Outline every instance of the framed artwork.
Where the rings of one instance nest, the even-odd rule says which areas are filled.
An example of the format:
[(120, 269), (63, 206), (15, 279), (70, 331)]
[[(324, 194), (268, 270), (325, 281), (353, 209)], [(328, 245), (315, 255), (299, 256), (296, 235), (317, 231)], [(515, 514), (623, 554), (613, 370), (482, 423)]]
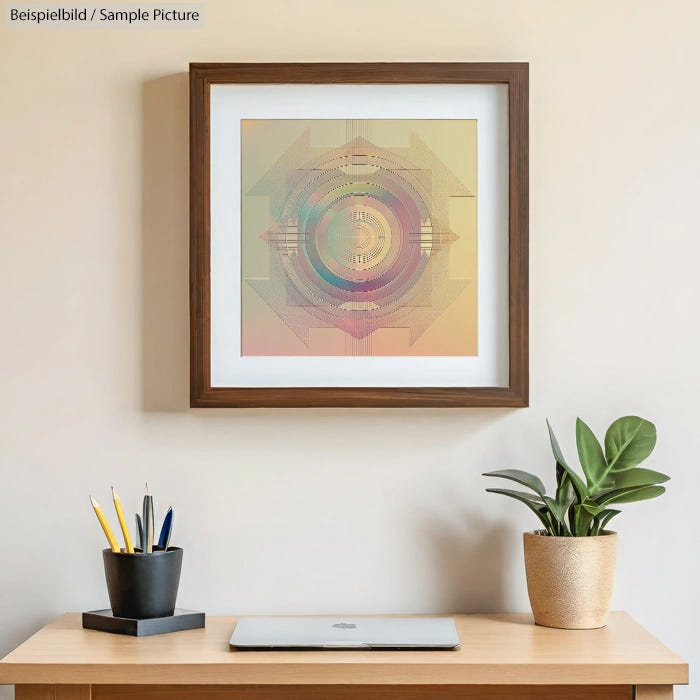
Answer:
[(191, 243), (190, 258), (191, 400), (192, 407), (455, 406), (526, 406), (528, 402), (528, 63), (519, 63), (190, 64)]

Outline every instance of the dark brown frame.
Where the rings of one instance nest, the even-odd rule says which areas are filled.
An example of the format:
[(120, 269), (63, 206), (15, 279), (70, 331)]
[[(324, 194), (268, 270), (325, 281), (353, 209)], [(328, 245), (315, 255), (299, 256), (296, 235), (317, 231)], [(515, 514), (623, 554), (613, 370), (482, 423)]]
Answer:
[[(190, 406), (195, 407), (467, 407), (520, 407), (528, 405), (528, 229), (529, 207), (528, 176), (528, 63), (192, 63), (190, 70)], [(322, 387), (268, 388), (212, 387), (210, 381), (210, 199), (209, 86), (222, 83), (293, 84), (431, 84), (446, 83), (469, 84), (508, 84), (509, 95), (509, 387), (410, 387), (390, 388)]]

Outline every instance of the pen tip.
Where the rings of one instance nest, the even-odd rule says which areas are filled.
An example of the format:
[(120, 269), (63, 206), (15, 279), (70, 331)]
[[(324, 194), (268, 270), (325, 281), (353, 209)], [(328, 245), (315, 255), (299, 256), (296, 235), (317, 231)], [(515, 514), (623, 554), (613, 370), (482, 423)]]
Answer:
[(147, 481), (145, 485), (146, 491), (147, 496), (149, 493), (148, 482)]
[(96, 501), (92, 495), (90, 495), (91, 505), (92, 503), (93, 507), (98, 507), (97, 501)]

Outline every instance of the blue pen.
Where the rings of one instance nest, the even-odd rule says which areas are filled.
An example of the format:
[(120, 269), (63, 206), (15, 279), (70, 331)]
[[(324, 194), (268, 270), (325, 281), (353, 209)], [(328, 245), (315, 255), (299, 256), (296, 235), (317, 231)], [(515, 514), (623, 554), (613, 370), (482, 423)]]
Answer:
[(163, 547), (167, 551), (172, 531), (173, 517), (173, 510), (170, 506), (165, 516), (159, 537), (158, 546)]
[(136, 526), (139, 540), (139, 544), (142, 551), (145, 552), (145, 543), (141, 516), (137, 512), (136, 517)]

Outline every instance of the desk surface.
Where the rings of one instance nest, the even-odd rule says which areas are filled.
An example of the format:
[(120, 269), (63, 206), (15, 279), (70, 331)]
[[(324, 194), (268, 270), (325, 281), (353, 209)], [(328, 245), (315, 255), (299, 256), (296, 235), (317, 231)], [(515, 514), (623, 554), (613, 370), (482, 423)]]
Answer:
[(531, 614), (491, 614), (453, 615), (461, 641), (460, 651), (285, 651), (269, 652), (231, 651), (228, 642), (237, 621), (232, 617), (207, 617), (206, 628), (143, 638), (136, 638), (82, 629), (79, 613), (68, 613), (56, 619), (0, 661), (0, 684), (42, 683), (65, 684), (329, 684), (433, 684), (438, 677), (443, 684), (489, 684), (512, 685), (539, 684), (684, 684), (688, 682), (688, 665), (622, 611), (610, 614), (608, 628), (585, 631), (556, 630), (533, 625)]

